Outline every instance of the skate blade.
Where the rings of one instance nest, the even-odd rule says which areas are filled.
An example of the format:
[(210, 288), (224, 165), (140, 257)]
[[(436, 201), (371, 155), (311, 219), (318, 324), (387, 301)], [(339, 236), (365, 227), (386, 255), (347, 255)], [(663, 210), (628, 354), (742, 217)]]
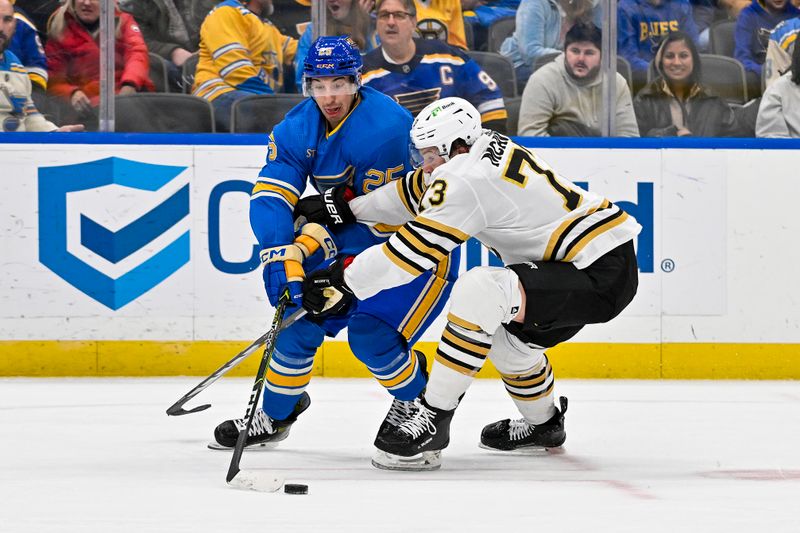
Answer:
[[(247, 451), (266, 451), (271, 450), (275, 448), (279, 445), (280, 441), (273, 441), (271, 442), (267, 442), (254, 444), (246, 446), (245, 449)], [(232, 451), (233, 447), (224, 446), (216, 442), (211, 442), (207, 444), (208, 449), (222, 451)]]
[(373, 457), (371, 462), (374, 467), (385, 470), (402, 471), (426, 471), (439, 469), (441, 466), (441, 451), (432, 451), (426, 452), (410, 457), (403, 457), (377, 450)]
[(558, 447), (528, 446), (520, 447), (510, 450), (495, 448), (488, 446), (482, 443), (479, 443), (479, 447), (494, 452), (499, 452), (503, 454), (510, 455), (533, 456), (546, 456), (561, 449), (560, 446)]

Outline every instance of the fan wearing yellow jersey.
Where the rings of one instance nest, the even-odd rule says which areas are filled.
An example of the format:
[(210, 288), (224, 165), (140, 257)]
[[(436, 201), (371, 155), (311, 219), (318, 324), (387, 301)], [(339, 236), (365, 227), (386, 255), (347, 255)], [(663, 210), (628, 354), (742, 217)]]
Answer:
[(229, 131), (232, 104), (238, 99), (257, 94), (271, 94), (283, 90), (284, 78), (284, 65), (291, 65), (297, 48), (297, 40), (283, 35), (271, 22), (262, 18), (270, 15), (273, 9), (272, 0), (250, 0), (245, 3), (238, 0), (224, 0), (207, 15), (200, 29), (200, 44), (199, 57), (192, 94), (210, 101), (214, 108), (217, 131)]

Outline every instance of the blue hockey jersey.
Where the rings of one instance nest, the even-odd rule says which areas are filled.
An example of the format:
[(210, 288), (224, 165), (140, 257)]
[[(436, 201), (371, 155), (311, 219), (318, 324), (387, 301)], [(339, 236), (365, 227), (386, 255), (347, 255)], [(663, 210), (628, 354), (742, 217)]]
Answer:
[(48, 81), (47, 62), (43, 46), (35, 26), (19, 9), (15, 8), (16, 27), (8, 48), (17, 56), (26, 69), (32, 83), (46, 90)]
[(771, 31), (766, 54), (766, 58), (763, 69), (764, 77), (767, 87), (790, 69), (792, 58), (792, 53), (799, 34), (800, 36), (800, 17), (784, 20)]
[(696, 43), (698, 38), (698, 30), (692, 14), (692, 7), (689, 0), (646, 0), (620, 0), (618, 7), (618, 54), (628, 60), (634, 72), (646, 72), (660, 43), (668, 33), (680, 30), (690, 35)]
[(502, 95), (494, 80), (472, 59), (461, 51), (439, 40), (415, 39), (416, 53), (408, 63), (400, 65), (386, 61), (382, 48), (378, 48), (364, 56), (364, 73), (362, 79), (364, 84), (389, 95), (414, 115), (435, 100), (446, 97), (460, 97), (466, 99), (478, 109), (483, 123), (496, 120), (505, 122), (507, 115)]
[[(292, 212), (307, 183), (320, 192), (346, 182), (352, 185), (357, 195), (363, 195), (390, 181), (399, 178), (412, 169), (409, 158), (409, 133), (412, 121), (411, 115), (390, 98), (369, 87), (361, 87), (355, 106), (339, 125), (331, 131), (313, 99), (308, 98), (292, 109), (270, 134), (266, 162), (260, 173), (251, 195), (250, 223), (262, 249), (290, 243), (294, 240), (294, 233)], [(340, 253), (353, 254), (386, 239), (394, 228), (378, 226), (375, 230), (363, 225), (350, 224), (334, 231)]]

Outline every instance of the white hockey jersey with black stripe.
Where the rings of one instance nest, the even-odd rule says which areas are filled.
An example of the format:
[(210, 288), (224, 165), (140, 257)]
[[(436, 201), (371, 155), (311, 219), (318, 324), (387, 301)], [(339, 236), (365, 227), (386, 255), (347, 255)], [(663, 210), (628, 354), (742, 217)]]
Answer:
[(585, 268), (602, 255), (635, 237), (642, 229), (635, 219), (601, 196), (583, 189), (557, 174), (532, 152), (498, 133), (485, 130), (467, 153), (458, 155), (439, 167), (428, 178), (417, 172), (350, 202), (351, 209), (360, 222), (369, 223), (405, 224), (388, 241), (362, 252), (345, 271), (345, 281), (359, 299), (365, 299), (385, 289), (404, 284), (433, 267), (454, 248), (473, 236), (495, 252), (506, 265), (539, 260), (572, 262), (579, 269)]

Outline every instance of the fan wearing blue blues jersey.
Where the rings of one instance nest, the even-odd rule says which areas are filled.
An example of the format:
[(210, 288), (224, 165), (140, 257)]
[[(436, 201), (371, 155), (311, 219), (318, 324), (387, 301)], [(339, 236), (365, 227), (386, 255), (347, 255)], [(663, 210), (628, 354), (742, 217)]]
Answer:
[(417, 22), (414, 0), (379, 0), (377, 4), (377, 31), (382, 45), (364, 57), (364, 84), (389, 95), (414, 115), (429, 104), (441, 98), (453, 96), (464, 98), (475, 106), (480, 112), (483, 125), (496, 131), (505, 132), (507, 116), (502, 95), (496, 83), (478, 64), (462, 51), (441, 41), (415, 38)]
[[(410, 114), (386, 95), (361, 84), (362, 59), (354, 42), (347, 36), (321, 37), (312, 44), (304, 64), (303, 92), (309, 98), (298, 104), (270, 134), (266, 160), (251, 194), (250, 223), (261, 247), (264, 283), (269, 301), (274, 307), (288, 288), (291, 306), (302, 304), (302, 282), (306, 273), (338, 253), (352, 255), (388, 239), (394, 228), (381, 224), (370, 226), (355, 223), (354, 217), (328, 229), (316, 223), (305, 223), (297, 235), (294, 220), (300, 197), (308, 184), (321, 194), (342, 189), (335, 186), (347, 185), (356, 196), (363, 196), (410, 171), (408, 132), (412, 121)], [(394, 398), (390, 411), (405, 412), (426, 385), (426, 363), (423, 354), (408, 349), (440, 312), (449, 295), (450, 283), (457, 276), (458, 254), (444, 256), (433, 269), (417, 279), (359, 302), (339, 314), (325, 318), (301, 318), (280, 333), (266, 376), (263, 405), (256, 413), (246, 444), (273, 444), (287, 437), (290, 426), (311, 403), (306, 390), (314, 365), (314, 357), (323, 340), (347, 327), (349, 346), (355, 355)], [(242, 419), (225, 421), (214, 430), (218, 447), (233, 447), (243, 423)], [(388, 430), (397, 417), (389, 415), (379, 431)], [(421, 190), (415, 189), (411, 193), (421, 197)]]
[(38, 30), (24, 12), (15, 6), (14, 15), (17, 21), (15, 30), (9, 48), (17, 57), (25, 67), (31, 80), (33, 90), (42, 93), (42, 100), (47, 87), (48, 76), (47, 69), (47, 61)]
[(22, 62), (9, 48), (14, 41), (15, 32), (21, 23), (15, 15), (14, 6), (10, 0), (0, 0), (0, 132), (17, 132), (58, 131), (62, 132), (83, 131), (83, 125), (65, 125), (60, 128), (45, 118), (38, 110), (32, 98), (32, 84), (31, 71), (24, 66)]

